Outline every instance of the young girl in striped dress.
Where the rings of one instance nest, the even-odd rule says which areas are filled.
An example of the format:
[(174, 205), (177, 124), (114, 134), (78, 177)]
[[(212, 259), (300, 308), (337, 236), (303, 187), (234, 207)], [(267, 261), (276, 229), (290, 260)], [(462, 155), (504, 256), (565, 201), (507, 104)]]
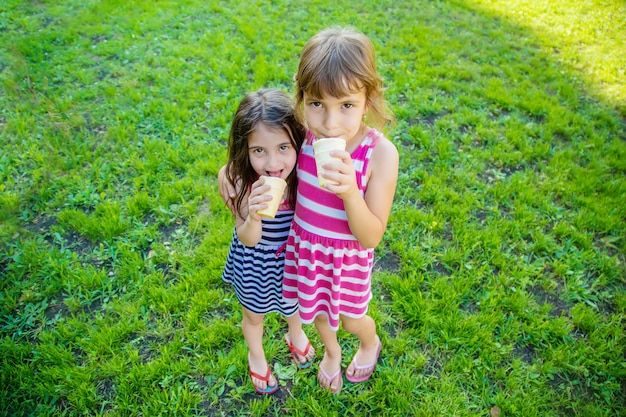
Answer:
[[(287, 243), (283, 287), (283, 295), (295, 305), (299, 304), (300, 317), (303, 323), (314, 323), (325, 348), (324, 356), (319, 365), (318, 380), (323, 388), (338, 393), (342, 385), (342, 354), (336, 333), (340, 322), (345, 330), (355, 335), (360, 341), (359, 347), (346, 371), (346, 380), (353, 382), (365, 381), (373, 373), (382, 345), (373, 320), (367, 313), (371, 295), (371, 281), (374, 249), (382, 239), (391, 209), (397, 180), (399, 159), (396, 147), (378, 131), (365, 123), (381, 127), (393, 119), (385, 110), (382, 81), (376, 70), (374, 48), (368, 37), (352, 29), (332, 28), (318, 33), (304, 47), (296, 76), (296, 111), (301, 113), (308, 131), (297, 162), (298, 185), (294, 219)], [(346, 141), (346, 151), (333, 151), (334, 159), (322, 165), (322, 176), (336, 184), (319, 185), (313, 145), (318, 138), (339, 137)]]
[[(271, 312), (279, 312), (286, 317), (288, 332), (284, 338), (298, 367), (305, 368), (310, 366), (314, 357), (314, 351), (303, 331), (296, 305), (286, 303), (282, 296), (282, 285), (284, 265), (284, 249), (289, 229), (293, 218), (296, 186), (295, 165), (305, 132), (302, 125), (295, 116), (293, 102), (285, 93), (276, 89), (263, 89), (246, 96), (239, 105), (232, 124), (229, 139), (229, 159), (218, 175), (221, 190), (226, 183), (238, 185), (233, 199), (227, 202), (236, 219), (235, 229), (222, 277), (224, 281), (233, 285), (238, 299), (243, 307), (242, 332), (249, 348), (248, 365), (255, 390), (261, 394), (272, 394), (279, 388), (266, 360), (262, 343), (264, 315)], [(273, 197), (261, 194), (269, 189), (261, 176), (277, 176), (287, 181), (286, 198), (281, 203), (274, 219), (262, 218), (256, 212), (267, 207), (267, 201)]]

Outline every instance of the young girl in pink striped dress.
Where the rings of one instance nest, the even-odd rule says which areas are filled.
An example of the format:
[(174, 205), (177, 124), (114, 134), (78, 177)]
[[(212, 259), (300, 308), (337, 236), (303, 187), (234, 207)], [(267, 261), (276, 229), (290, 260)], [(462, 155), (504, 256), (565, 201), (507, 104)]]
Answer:
[[(318, 379), (323, 388), (338, 393), (342, 385), (341, 350), (336, 333), (340, 322), (345, 330), (355, 335), (360, 341), (359, 348), (346, 370), (347, 381), (364, 382), (373, 373), (382, 345), (373, 320), (367, 313), (371, 296), (371, 281), (374, 249), (382, 239), (391, 209), (398, 175), (398, 152), (394, 145), (377, 130), (367, 124), (382, 126), (393, 119), (385, 110), (382, 81), (376, 70), (374, 48), (368, 37), (352, 29), (332, 28), (318, 33), (304, 47), (296, 77), (296, 106), (308, 129), (297, 163), (298, 186), (294, 218), (286, 247), (283, 297), (297, 305), (302, 323), (314, 323), (325, 348), (325, 354), (319, 366)], [(342, 137), (346, 142), (346, 151), (333, 151), (334, 160), (323, 165), (321, 175), (336, 184), (319, 185), (313, 147), (316, 140), (326, 137)]]

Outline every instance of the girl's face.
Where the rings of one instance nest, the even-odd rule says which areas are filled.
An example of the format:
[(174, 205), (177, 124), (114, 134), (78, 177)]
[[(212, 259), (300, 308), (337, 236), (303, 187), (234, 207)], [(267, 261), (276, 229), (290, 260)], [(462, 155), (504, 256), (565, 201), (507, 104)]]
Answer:
[(248, 138), (248, 153), (251, 165), (257, 174), (261, 175), (279, 177), (286, 180), (289, 175), (295, 167), (297, 159), (297, 152), (293, 145), (290, 137), (285, 129), (268, 128), (264, 123), (258, 123), (253, 131)]
[(368, 109), (366, 95), (363, 88), (357, 92), (352, 92), (345, 96), (338, 98), (333, 97), (329, 95), (322, 97), (316, 97), (306, 92), (303, 94), (304, 110), (304, 117), (308, 128), (316, 138), (333, 137), (342, 137), (348, 144), (353, 139), (357, 138), (361, 132), (363, 118)]

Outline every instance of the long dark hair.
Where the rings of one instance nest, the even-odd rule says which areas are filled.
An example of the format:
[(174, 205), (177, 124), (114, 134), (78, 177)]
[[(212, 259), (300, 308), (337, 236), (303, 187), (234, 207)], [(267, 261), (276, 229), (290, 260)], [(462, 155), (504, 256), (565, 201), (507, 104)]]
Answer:
[[(280, 89), (268, 88), (258, 90), (249, 94), (242, 100), (237, 109), (232, 123), (229, 138), (229, 156), (225, 171), (227, 180), (232, 184), (238, 184), (238, 193), (234, 201), (235, 210), (241, 215), (241, 206), (250, 187), (259, 177), (250, 163), (248, 149), (248, 138), (258, 124), (262, 123), (269, 128), (285, 129), (298, 155), (305, 137), (305, 128), (295, 115), (294, 104), (290, 97)], [(297, 184), (296, 169), (294, 168), (287, 179), (288, 196), (287, 200), (293, 209), (295, 205)]]

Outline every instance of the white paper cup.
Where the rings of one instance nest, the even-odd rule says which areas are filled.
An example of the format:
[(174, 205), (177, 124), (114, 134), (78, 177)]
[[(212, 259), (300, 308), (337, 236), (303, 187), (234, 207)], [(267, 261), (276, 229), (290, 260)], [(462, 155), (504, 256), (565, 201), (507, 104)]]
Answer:
[(313, 144), (319, 183), (321, 188), (326, 184), (330, 184), (334, 185), (338, 184), (337, 182), (324, 178), (319, 174), (322, 170), (321, 164), (332, 159), (329, 152), (337, 150), (345, 150), (346, 144), (345, 140), (341, 138), (321, 138), (316, 140)]
[(269, 218), (274, 218), (281, 202), (284, 194), (285, 189), (287, 185), (286, 181), (279, 177), (262, 176), (265, 180), (265, 185), (270, 185), (271, 189), (263, 195), (272, 195), (272, 200), (267, 202), (268, 207), (265, 209), (257, 211), (257, 213), (260, 217)]

